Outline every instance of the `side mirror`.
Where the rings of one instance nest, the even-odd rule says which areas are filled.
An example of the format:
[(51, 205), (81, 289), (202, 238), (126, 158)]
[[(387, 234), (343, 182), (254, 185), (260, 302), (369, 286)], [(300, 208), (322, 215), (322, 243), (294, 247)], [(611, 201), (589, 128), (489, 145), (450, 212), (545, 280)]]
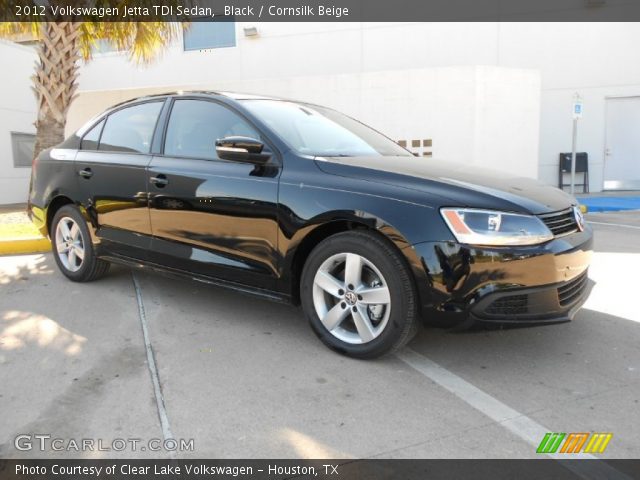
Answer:
[(249, 137), (237, 136), (231, 136), (215, 140), (216, 152), (219, 158), (225, 160), (258, 164), (264, 164), (270, 159), (271, 154), (267, 153), (263, 153), (264, 145), (261, 141)]

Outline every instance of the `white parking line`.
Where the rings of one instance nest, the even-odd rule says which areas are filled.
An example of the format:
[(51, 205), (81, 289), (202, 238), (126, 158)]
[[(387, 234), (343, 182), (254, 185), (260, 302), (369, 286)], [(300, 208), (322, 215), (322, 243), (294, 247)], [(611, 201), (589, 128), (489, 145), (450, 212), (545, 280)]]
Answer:
[[(469, 405), (490, 418), (532, 446), (535, 451), (545, 434), (555, 431), (541, 425), (525, 415), (515, 410), (458, 376), (431, 360), (421, 355), (408, 347), (395, 354), (398, 358), (423, 375), (455, 395)], [(596, 462), (562, 462), (562, 465), (570, 469), (585, 479), (618, 479), (632, 480), (628, 476), (600, 461)], [(591, 459), (598, 458), (588, 454), (548, 454), (547, 456), (558, 460)]]
[(640, 226), (613, 223), (603, 222), (598, 222), (588, 221), (588, 223), (598, 225), (603, 225), (617, 227), (622, 227), (627, 228), (636, 229), (640, 230)]
[[(148, 366), (153, 384), (158, 413), (162, 429), (164, 440), (174, 439), (170, 426), (168, 417), (164, 402), (159, 376), (148, 331), (145, 311), (140, 286), (133, 270), (131, 273), (137, 300), (140, 320), (146, 352)], [(174, 451), (170, 449), (169, 456), (172, 457), (176, 454)]]

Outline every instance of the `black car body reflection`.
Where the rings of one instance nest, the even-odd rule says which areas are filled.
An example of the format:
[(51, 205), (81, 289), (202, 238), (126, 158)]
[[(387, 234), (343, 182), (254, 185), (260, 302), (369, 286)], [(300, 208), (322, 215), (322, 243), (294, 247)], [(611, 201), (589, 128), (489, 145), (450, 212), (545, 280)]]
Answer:
[[(393, 244), (411, 270), (424, 320), (449, 326), (482, 322), (555, 322), (570, 319), (589, 294), (586, 278), (592, 247), (592, 231), (576, 215), (575, 200), (564, 192), (529, 179), (511, 177), (463, 166), (439, 164), (436, 160), (416, 158), (404, 150), (383, 155), (304, 152), (291, 147), (269, 116), (259, 114), (250, 102), (278, 100), (203, 92), (146, 97), (117, 106), (92, 121), (60, 145), (41, 154), (34, 169), (29, 204), (31, 217), (47, 235), (56, 210), (67, 204), (78, 205), (91, 226), (92, 238), (100, 258), (132, 265), (142, 265), (286, 302), (299, 303), (299, 282), (304, 263), (314, 246), (335, 233), (358, 229), (375, 232)], [(461, 242), (443, 219), (442, 207), (503, 212), (540, 219), (552, 232), (546, 240), (530, 245), (486, 245)], [(101, 134), (110, 116), (133, 105), (150, 105), (148, 110), (158, 117), (152, 130), (120, 141), (129, 147), (119, 149), (114, 146), (122, 133), (102, 149)], [(216, 125), (171, 125), (169, 119), (184, 101), (212, 103), (233, 113), (240, 120), (216, 132)], [(232, 139), (221, 146), (233, 154), (235, 145), (251, 145), (248, 138), (258, 138), (262, 151), (253, 153), (240, 149), (241, 158), (227, 160), (207, 156), (218, 138)], [(490, 218), (489, 222), (506, 222), (505, 217)]]

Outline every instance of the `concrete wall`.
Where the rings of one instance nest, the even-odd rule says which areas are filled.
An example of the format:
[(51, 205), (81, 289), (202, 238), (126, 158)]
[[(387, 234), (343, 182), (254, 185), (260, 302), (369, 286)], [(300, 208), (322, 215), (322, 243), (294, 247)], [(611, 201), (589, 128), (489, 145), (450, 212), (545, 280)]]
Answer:
[[(169, 89), (199, 85), (230, 85), (231, 90), (240, 90), (246, 79), (256, 79), (257, 92), (262, 92), (276, 81), (285, 84), (291, 79), (316, 77), (319, 84), (328, 76), (398, 71), (477, 66), (488, 66), (514, 68), (514, 76), (522, 69), (537, 70), (541, 80), (539, 93), (534, 93), (527, 103), (540, 99), (539, 157), (535, 168), (540, 179), (554, 185), (557, 181), (558, 153), (571, 148), (571, 98), (578, 91), (584, 99), (585, 114), (580, 123), (579, 149), (589, 153), (591, 164), (591, 190), (601, 189), (604, 145), (604, 106), (606, 96), (640, 95), (640, 50), (634, 47), (640, 44), (640, 25), (635, 23), (488, 23), (257, 23), (259, 37), (244, 37), (241, 24), (236, 25), (237, 47), (183, 53), (180, 40), (155, 65), (140, 68), (130, 64), (120, 55), (106, 54), (82, 69), (80, 89), (86, 91), (157, 86)], [(510, 117), (496, 111), (492, 121), (480, 125), (476, 131), (499, 140), (504, 138), (503, 131), (514, 127), (507, 123)], [(397, 121), (405, 113), (396, 109), (395, 88), (378, 89), (380, 100)], [(448, 153), (438, 147), (450, 143), (450, 131), (425, 132), (421, 127), (421, 133), (433, 138), (435, 154)], [(511, 163), (515, 147), (506, 145), (499, 160), (488, 158), (496, 149), (484, 150), (488, 162)], [(468, 98), (465, 93), (449, 88), (449, 96), (437, 98), (438, 104), (458, 105), (459, 97)], [(424, 88), (413, 98), (420, 103), (434, 97)], [(474, 160), (479, 159), (484, 147), (474, 147)], [(317, 99), (322, 103), (330, 103), (333, 94), (327, 90), (326, 98)], [(537, 109), (532, 108), (530, 122), (537, 122)], [(476, 137), (464, 140), (466, 144), (476, 144)], [(521, 147), (528, 152), (533, 148), (526, 144)], [(500, 94), (492, 99), (500, 102)]]
[(575, 92), (582, 96), (584, 104), (584, 116), (579, 122), (578, 139), (578, 150), (589, 153), (591, 191), (598, 191), (602, 189), (605, 142), (605, 111), (606, 97), (640, 96), (640, 50), (636, 47), (640, 42), (640, 24), (634, 23), (611, 24), (607, 23), (582, 24), (569, 23), (559, 24), (501, 24), (500, 63), (523, 68), (537, 68), (541, 71), (542, 86), (540, 154), (539, 177), (552, 184), (557, 184), (558, 153), (571, 150), (572, 119), (571, 114), (572, 100)]
[(35, 97), (31, 89), (31, 82), (30, 78), (33, 72), (36, 56), (33, 49), (21, 46), (0, 40), (0, 57), (2, 61), (4, 72), (2, 76), (2, 88), (0, 88), (0, 204), (24, 202), (27, 200), (30, 172), (30, 168), (14, 168), (11, 138), (11, 132), (30, 133), (35, 134), (36, 106)]

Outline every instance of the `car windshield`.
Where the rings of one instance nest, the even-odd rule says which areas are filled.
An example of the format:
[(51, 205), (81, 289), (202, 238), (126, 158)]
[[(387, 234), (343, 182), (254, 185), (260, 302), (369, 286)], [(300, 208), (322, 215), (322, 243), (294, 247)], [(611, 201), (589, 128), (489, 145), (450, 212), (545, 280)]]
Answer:
[(388, 138), (363, 124), (339, 112), (314, 105), (274, 100), (243, 100), (244, 106), (268, 125), (291, 147), (300, 154), (316, 156), (412, 156), (409, 152)]

